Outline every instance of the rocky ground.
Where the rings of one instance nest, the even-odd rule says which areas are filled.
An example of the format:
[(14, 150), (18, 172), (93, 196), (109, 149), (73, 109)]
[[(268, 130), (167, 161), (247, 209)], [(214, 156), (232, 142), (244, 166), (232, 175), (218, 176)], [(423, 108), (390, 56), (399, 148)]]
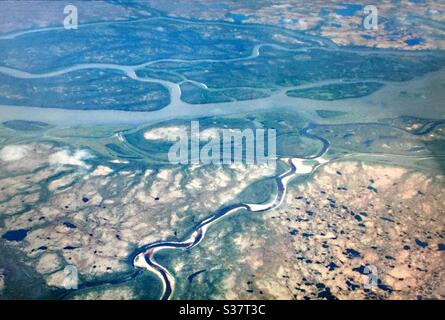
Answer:
[(445, 277), (444, 259), (445, 241), (445, 207), (443, 203), (445, 188), (443, 176), (435, 176), (398, 167), (352, 162), (335, 162), (322, 167), (311, 180), (290, 190), (284, 206), (264, 216), (264, 221), (273, 234), (261, 237), (253, 230), (234, 239), (243, 262), (241, 272), (229, 267), (229, 275), (224, 283), (225, 291), (224, 298), (325, 299), (435, 299), (445, 297), (444, 281)]
[[(243, 189), (256, 180), (274, 174), (275, 170), (265, 166), (253, 166), (235, 165), (227, 167), (192, 166), (184, 170), (180, 167), (128, 170), (119, 170), (119, 164), (109, 163), (94, 164), (94, 156), (85, 150), (73, 150), (52, 145), (34, 144), (6, 146), (0, 151), (0, 183), (2, 187), (0, 207), (3, 223), (0, 232), (4, 237), (2, 241), (24, 253), (25, 261), (44, 276), (49, 286), (62, 287), (65, 276), (63, 270), (66, 265), (73, 265), (78, 269), (79, 275), (88, 278), (131, 269), (126, 260), (134, 247), (165, 239), (180, 239), (191, 225), (204, 218), (223, 204), (232, 201)], [(22, 239), (10, 239), (13, 234), (20, 234)]]

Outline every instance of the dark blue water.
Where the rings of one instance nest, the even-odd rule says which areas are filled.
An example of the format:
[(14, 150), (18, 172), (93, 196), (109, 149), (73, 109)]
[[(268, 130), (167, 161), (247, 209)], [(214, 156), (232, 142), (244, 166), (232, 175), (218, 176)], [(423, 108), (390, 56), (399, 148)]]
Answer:
[(64, 225), (69, 228), (73, 229), (77, 228), (76, 225), (73, 224), (69, 222), (64, 222)]
[(349, 248), (347, 248), (345, 252), (345, 255), (350, 259), (356, 258), (360, 257), (360, 253), (357, 251), (353, 249)]
[(363, 6), (358, 4), (350, 4), (344, 3), (346, 4), (341, 4), (346, 7), (341, 9), (336, 9), (335, 12), (336, 13), (342, 16), (348, 17), (353, 16), (360, 10), (364, 7)]
[(415, 243), (422, 248), (426, 248), (428, 245), (429, 244), (418, 239), (415, 239)]
[(338, 269), (338, 264), (337, 266), (334, 262), (330, 262), (326, 267), (327, 267), (329, 271), (332, 271), (336, 269), (337, 267)]
[(188, 277), (187, 279), (189, 283), (191, 283), (195, 277), (202, 273), (206, 271), (206, 269), (205, 269), (198, 271), (194, 273), (189, 276)]
[(419, 45), (424, 43), (424, 40), (421, 38), (411, 38), (413, 39), (409, 39), (404, 42), (409, 46), (414, 46)]
[(368, 139), (363, 142), (363, 143), (366, 147), (370, 147), (374, 142), (374, 140), (372, 139)]
[[(331, 292), (330, 288), (326, 287), (322, 284), (323, 286), (319, 292), (318, 293), (318, 298), (329, 300), (337, 300), (337, 299)], [(320, 289), (321, 286), (317, 285), (318, 288)]]
[(5, 233), (2, 237), (2, 238), (7, 240), (10, 241), (21, 241), (26, 238), (27, 234), (29, 230), (23, 229), (20, 229), (16, 230), (12, 230)]
[(359, 265), (361, 266), (351, 269), (355, 272), (357, 272), (364, 275), (369, 274), (369, 272), (365, 272), (366, 268), (367, 267), (363, 265)]
[(369, 35), (362, 35), (361, 37), (366, 40), (370, 40), (375, 39), (375, 36)]

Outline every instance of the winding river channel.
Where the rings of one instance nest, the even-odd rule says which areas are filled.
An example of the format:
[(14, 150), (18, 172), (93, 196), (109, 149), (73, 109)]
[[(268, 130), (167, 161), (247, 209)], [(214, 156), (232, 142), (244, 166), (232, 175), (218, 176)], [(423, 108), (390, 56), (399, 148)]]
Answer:
[[(276, 209), (282, 204), (285, 199), (289, 182), (295, 177), (299, 175), (314, 173), (317, 168), (330, 161), (324, 157), (330, 147), (330, 141), (311, 132), (311, 130), (315, 129), (321, 125), (312, 123), (300, 131), (300, 135), (321, 142), (322, 146), (316, 154), (298, 158), (285, 158), (279, 159), (288, 165), (287, 171), (275, 177), (277, 187), (277, 191), (273, 200), (263, 204), (241, 203), (229, 204), (219, 209), (195, 226), (190, 232), (188, 237), (181, 241), (158, 241), (144, 245), (136, 249), (129, 255), (128, 262), (132, 264), (135, 269), (133, 272), (108, 280), (102, 280), (82, 283), (78, 288), (81, 290), (107, 285), (113, 285), (122, 284), (132, 280), (141, 275), (145, 270), (154, 274), (159, 278), (162, 284), (162, 292), (159, 299), (167, 300), (172, 298), (175, 290), (175, 277), (163, 266), (156, 261), (155, 257), (158, 252), (165, 250), (189, 250), (199, 245), (205, 237), (208, 228), (223, 218), (235, 213), (240, 210), (243, 209), (251, 213), (261, 213)], [(416, 132), (410, 132), (411, 134), (421, 136), (431, 133), (436, 128), (445, 124), (445, 120), (438, 120), (427, 123)], [(395, 128), (404, 130), (395, 126), (381, 123), (371, 123), (372, 124)], [(303, 165), (304, 160), (311, 160), (316, 163), (311, 166)], [(71, 294), (66, 292), (61, 298), (67, 297)], [(358, 153), (343, 155), (346, 157), (353, 155), (358, 155)], [(363, 125), (369, 125), (370, 123), (363, 123)], [(378, 156), (386, 156), (384, 153)], [(367, 154), (368, 157), (373, 154)]]
[[(148, 112), (109, 110), (81, 110), (52, 108), (50, 113), (46, 108), (23, 106), (14, 106), (2, 105), (0, 109), (0, 117), (3, 121), (17, 119), (47, 122), (56, 125), (63, 123), (63, 125), (124, 123), (139, 124), (164, 121), (173, 118), (223, 115), (232, 113), (262, 110), (270, 110), (278, 107), (310, 112), (315, 108), (324, 108), (332, 105), (337, 108), (357, 110), (370, 107), (365, 104), (355, 103), (353, 107), (329, 101), (318, 101), (286, 96), (286, 91), (300, 89), (306, 89), (329, 85), (353, 83), (358, 81), (344, 78), (330, 79), (291, 86), (279, 87), (267, 97), (255, 99), (253, 104), (251, 100), (200, 104), (190, 104), (181, 99), (181, 85), (187, 82), (207, 91), (215, 91), (228, 89), (209, 88), (207, 84), (183, 77), (181, 82), (176, 82), (148, 77), (141, 77), (137, 72), (146, 68), (156, 67), (157, 71), (169, 71), (155, 66), (164, 63), (183, 63), (187, 64), (210, 63), (227, 63), (254, 60), (261, 56), (263, 49), (271, 48), (275, 50), (304, 53), (316, 50), (355, 53), (365, 57), (386, 55), (391, 56), (429, 56), (439, 54), (433, 51), (422, 52), (385, 49), (376, 50), (363, 48), (338, 46), (327, 38), (272, 26), (243, 24), (238, 24), (238, 28), (272, 29), (285, 33), (298, 40), (306, 41), (308, 45), (304, 47), (291, 48), (275, 43), (259, 43), (253, 46), (250, 52), (243, 56), (221, 59), (157, 59), (137, 64), (131, 65), (108, 63), (85, 63), (70, 65), (56, 70), (43, 73), (32, 73), (0, 65), (0, 73), (18, 79), (40, 79), (58, 77), (68, 73), (84, 70), (105, 70), (119, 72), (134, 81), (157, 84), (162, 86), (168, 90), (170, 95), (170, 103), (165, 107), (159, 110)], [(175, 21), (188, 24), (221, 25), (234, 26), (227, 22), (191, 20), (168, 17), (158, 13), (155, 17), (131, 21), (115, 21), (85, 24), (78, 27), (86, 28), (96, 25), (109, 24), (113, 25), (137, 23), (146, 20), (162, 20)], [(33, 33), (49, 33), (62, 29), (58, 27), (29, 30), (7, 35), (0, 36), (0, 43), (10, 41)], [(381, 79), (366, 78), (359, 81), (363, 83), (370, 82), (376, 82), (392, 87), (403, 87), (403, 83)], [(373, 103), (372, 108), (379, 108), (378, 112), (389, 112), (383, 108)], [(258, 91), (266, 90), (258, 88), (247, 88)]]
[[(297, 38), (307, 39), (319, 44), (309, 47), (293, 49), (270, 43), (258, 44), (252, 48), (250, 55), (236, 58), (216, 60), (212, 59), (187, 60), (181, 59), (163, 59), (151, 61), (136, 65), (127, 65), (96, 63), (78, 64), (42, 74), (36, 74), (3, 66), (0, 66), (0, 73), (17, 79), (35, 79), (55, 77), (68, 73), (88, 69), (111, 70), (120, 72), (134, 81), (160, 84), (169, 90), (170, 104), (163, 109), (151, 112), (137, 112), (102, 110), (71, 110), (53, 109), (49, 113), (47, 109), (13, 106), (0, 106), (0, 119), (5, 120), (21, 119), (26, 120), (36, 120), (67, 125), (91, 123), (135, 123), (158, 122), (183, 117), (200, 117), (264, 109), (268, 110), (278, 107), (291, 107), (300, 111), (328, 106), (332, 103), (327, 101), (317, 102), (285, 96), (287, 90), (306, 89), (326, 85), (350, 83), (355, 82), (347, 79), (332, 79), (290, 87), (284, 87), (274, 93), (270, 97), (248, 101), (236, 101), (225, 103), (192, 105), (181, 100), (181, 87), (179, 83), (153, 78), (145, 78), (138, 76), (137, 71), (150, 66), (166, 62), (188, 63), (217, 62), (231, 62), (254, 59), (259, 57), (263, 48), (268, 48), (296, 52), (306, 52), (310, 50), (325, 50), (346, 51), (368, 55), (406, 55), (419, 56), (432, 53), (403, 52), (396, 50), (371, 50), (355, 48), (341, 48), (324, 38), (292, 33)], [(312, 160), (320, 165), (328, 161), (323, 158), (330, 146), (330, 141), (309, 132), (318, 125), (312, 124), (300, 131), (300, 135), (321, 142), (323, 146), (317, 154), (301, 158), (287, 158), (279, 159), (288, 165), (287, 171), (275, 177), (277, 188), (275, 196), (271, 201), (264, 204), (238, 203), (223, 206), (193, 228), (183, 241), (159, 241), (143, 245), (130, 254), (128, 261), (135, 267), (134, 271), (111, 280), (103, 280), (83, 283), (79, 286), (80, 290), (106, 285), (113, 285), (127, 282), (142, 274), (146, 270), (156, 275), (162, 283), (162, 292), (160, 298), (165, 300), (173, 298), (175, 287), (175, 278), (166, 267), (156, 261), (156, 254), (164, 250), (189, 250), (199, 245), (205, 237), (208, 229), (223, 218), (242, 210), (252, 213), (261, 213), (276, 209), (282, 204), (286, 196), (289, 182), (297, 175), (311, 173), (318, 167), (315, 165), (309, 169), (301, 163), (305, 160)], [(49, 32), (58, 28), (37, 29), (0, 37), (0, 41), (7, 41), (33, 32)], [(429, 133), (436, 127), (445, 123), (444, 121), (437, 121), (427, 125), (415, 134), (422, 135)], [(367, 79), (360, 82), (378, 82), (383, 84), (401, 87), (405, 84), (377, 79)], [(167, 19), (190, 23), (202, 23), (214, 24), (218, 22), (201, 22), (157, 16), (155, 19)], [(210, 90), (205, 83), (184, 79), (183, 82), (190, 82), (206, 90)], [(373, 105), (375, 111), (384, 110), (384, 106)], [(357, 102), (354, 106), (355, 110), (359, 110), (360, 106)], [(246, 28), (255, 26), (241, 26)], [(62, 298), (70, 294), (66, 293)]]
[[(312, 173), (321, 165), (329, 161), (323, 158), (330, 146), (330, 141), (311, 132), (312, 129), (316, 129), (319, 125), (312, 123), (300, 131), (300, 135), (321, 142), (322, 146), (316, 154), (298, 158), (286, 158), (280, 159), (288, 165), (287, 171), (275, 177), (277, 188), (277, 192), (274, 198), (269, 202), (263, 204), (241, 203), (230, 204), (221, 208), (195, 226), (190, 232), (189, 236), (181, 241), (159, 241), (147, 244), (138, 248), (130, 255), (129, 260), (135, 268), (134, 272), (117, 279), (106, 281), (88, 283), (84, 283), (80, 289), (85, 289), (108, 284), (118, 284), (127, 282), (138, 276), (145, 270), (158, 276), (162, 284), (162, 292), (160, 298), (163, 300), (167, 300), (173, 297), (175, 286), (175, 277), (163, 266), (156, 261), (155, 257), (158, 252), (165, 250), (189, 250), (199, 245), (205, 237), (208, 228), (223, 218), (243, 209), (251, 213), (261, 213), (276, 209), (283, 203), (287, 192), (288, 185), (292, 178), (300, 174), (308, 174)], [(445, 124), (445, 120), (438, 120), (427, 123), (416, 132), (410, 132), (411, 134), (420, 136), (428, 134), (438, 127)], [(311, 160), (318, 163), (310, 167), (301, 164), (305, 160)], [(391, 125), (380, 123), (371, 123), (375, 125), (380, 125), (393, 128), (402, 129)], [(363, 123), (361, 125), (369, 125), (370, 123)]]
[(277, 193), (274, 199), (270, 203), (264, 204), (252, 204), (242, 203), (229, 205), (218, 210), (212, 215), (197, 225), (193, 230), (190, 236), (186, 239), (180, 242), (162, 241), (149, 244), (138, 249), (135, 254), (134, 263), (135, 267), (143, 268), (158, 275), (163, 284), (163, 291), (161, 297), (162, 300), (170, 299), (174, 291), (174, 286), (175, 280), (172, 274), (164, 267), (155, 261), (154, 257), (157, 252), (167, 249), (175, 249), (186, 250), (191, 249), (199, 244), (204, 238), (208, 228), (215, 223), (224, 217), (236, 212), (242, 208), (250, 212), (263, 212), (275, 209), (281, 205), (285, 197), (287, 189), (287, 185), (298, 169), (292, 159), (287, 159), (287, 163), (289, 167), (288, 171), (276, 177), (277, 189)]
[[(160, 241), (148, 244), (139, 248), (131, 255), (133, 264), (136, 268), (145, 269), (156, 274), (162, 282), (163, 288), (161, 298), (163, 300), (167, 300), (171, 298), (174, 292), (175, 280), (174, 276), (154, 259), (157, 252), (168, 249), (172, 250), (188, 250), (197, 246), (204, 238), (209, 227), (221, 219), (242, 209), (252, 213), (259, 213), (269, 211), (278, 208), (283, 202), (285, 198), (289, 181), (298, 174), (307, 174), (313, 172), (317, 166), (311, 167), (309, 171), (306, 166), (302, 165), (302, 161), (307, 160), (313, 160), (317, 161), (319, 165), (327, 161), (322, 159), (328, 150), (330, 145), (329, 141), (310, 132), (316, 125), (312, 124), (301, 130), (300, 134), (314, 140), (318, 140), (322, 143), (322, 147), (317, 154), (301, 158), (286, 158), (281, 160), (286, 162), (289, 168), (286, 172), (276, 176), (277, 192), (273, 200), (264, 204), (259, 204), (243, 203), (231, 204), (221, 208), (197, 225), (186, 239), (178, 242), (172, 241)], [(299, 167), (301, 164), (302, 170)]]
[[(301, 135), (314, 140), (320, 141), (322, 145), (319, 151), (315, 154), (297, 158), (282, 158), (278, 160), (285, 162), (288, 167), (287, 171), (275, 177), (277, 187), (277, 191), (274, 198), (270, 201), (263, 204), (241, 203), (229, 204), (219, 209), (195, 226), (184, 240), (180, 241), (158, 241), (144, 245), (136, 249), (129, 255), (128, 262), (134, 266), (134, 271), (111, 279), (97, 280), (88, 282), (84, 282), (79, 285), (79, 290), (86, 290), (102, 286), (123, 284), (132, 280), (139, 276), (145, 271), (155, 274), (160, 280), (162, 284), (162, 292), (159, 299), (166, 300), (173, 298), (175, 286), (175, 277), (163, 266), (156, 261), (155, 257), (158, 252), (165, 250), (189, 250), (199, 245), (205, 237), (208, 228), (222, 219), (243, 209), (251, 213), (260, 213), (269, 211), (277, 208), (282, 204), (285, 199), (289, 182), (295, 177), (300, 175), (313, 173), (318, 167), (329, 161), (323, 157), (329, 149), (330, 145), (328, 140), (309, 132), (318, 126), (315, 124), (311, 124), (300, 131)], [(303, 165), (304, 160), (313, 160), (314, 166)], [(63, 299), (68, 297), (73, 293), (68, 292), (59, 297)]]

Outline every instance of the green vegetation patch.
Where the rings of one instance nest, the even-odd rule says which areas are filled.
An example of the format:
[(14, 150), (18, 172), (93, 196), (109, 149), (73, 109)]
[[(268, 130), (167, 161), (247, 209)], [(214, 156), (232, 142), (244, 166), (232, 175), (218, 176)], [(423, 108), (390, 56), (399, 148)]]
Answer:
[(117, 72), (93, 70), (81, 70), (50, 78), (28, 79), (18, 79), (0, 74), (0, 86), (2, 93), (0, 97), (0, 104), (22, 106), (22, 105), (39, 107), (90, 110), (102, 109), (132, 111), (152, 111), (162, 109), (170, 103), (170, 96), (168, 90), (160, 84), (139, 82)]
[(187, 82), (181, 85), (181, 99), (188, 103), (195, 104), (216, 103), (229, 102), (233, 100), (233, 99), (226, 95), (221, 91), (209, 91), (205, 89), (199, 87), (193, 84)]
[[(246, 129), (250, 129), (254, 130), (259, 129), (276, 129), (276, 152), (279, 157), (301, 157), (316, 154), (322, 147), (321, 142), (301, 135), (301, 130), (308, 122), (297, 113), (282, 111), (279, 110), (274, 112), (262, 112), (253, 114), (237, 115), (222, 117), (208, 117), (199, 119), (199, 128), (200, 132), (210, 129), (222, 130), (225, 129), (233, 129), (242, 131)], [(128, 144), (146, 157), (160, 161), (168, 162), (168, 153), (171, 147), (177, 141), (169, 141), (164, 139), (154, 140), (149, 140), (145, 139), (144, 134), (148, 131), (158, 128), (177, 127), (183, 127), (190, 136), (190, 121), (175, 120), (162, 123), (133, 132), (125, 134), (125, 139)], [(207, 139), (202, 138), (200, 142), (201, 148), (208, 143)], [(221, 138), (221, 150), (223, 150), (223, 142)]]
[(19, 120), (13, 120), (9, 121), (6, 121), (1, 124), (7, 128), (19, 131), (38, 131), (46, 129), (51, 126), (50, 125), (44, 122), (33, 121)]
[(317, 115), (321, 117), (322, 118), (328, 119), (333, 118), (341, 117), (347, 114), (347, 112), (331, 110), (316, 110)]
[(316, 100), (331, 101), (344, 99), (357, 98), (366, 96), (373, 93), (381, 88), (385, 85), (379, 83), (373, 82), (356, 82), (358, 83), (343, 84), (339, 84), (327, 85), (315, 88), (305, 89), (301, 89), (291, 90), (286, 93), (289, 97), (294, 97), (310, 99)]

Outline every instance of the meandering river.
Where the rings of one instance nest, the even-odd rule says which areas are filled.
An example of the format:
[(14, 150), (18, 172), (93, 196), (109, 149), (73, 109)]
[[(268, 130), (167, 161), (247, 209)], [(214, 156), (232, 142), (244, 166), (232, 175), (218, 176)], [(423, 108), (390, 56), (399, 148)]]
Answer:
[[(181, 100), (181, 88), (179, 83), (153, 78), (144, 78), (137, 75), (137, 71), (146, 67), (164, 62), (195, 63), (231, 62), (255, 59), (260, 56), (262, 48), (271, 47), (275, 49), (297, 52), (306, 52), (310, 50), (330, 50), (354, 52), (364, 55), (386, 54), (391, 55), (420, 55), (432, 53), (403, 52), (395, 50), (372, 50), (348, 48), (341, 48), (324, 38), (306, 35), (306, 38), (321, 45), (304, 48), (291, 49), (275, 44), (265, 43), (254, 46), (250, 54), (244, 57), (217, 60), (213, 59), (186, 60), (182, 59), (160, 59), (136, 65), (105, 64), (99, 63), (78, 64), (46, 73), (36, 74), (11, 68), (0, 66), (0, 73), (19, 79), (35, 79), (55, 77), (72, 72), (89, 69), (111, 70), (118, 71), (136, 81), (160, 84), (170, 92), (170, 104), (161, 110), (150, 112), (138, 112), (103, 110), (79, 110), (47, 109), (24, 106), (0, 106), (0, 117), (2, 121), (19, 119), (26, 120), (43, 121), (58, 125), (121, 123), (150, 123), (180, 118), (192, 118), (261, 110), (279, 107), (288, 107), (302, 111), (332, 105), (338, 106), (336, 102), (316, 101), (285, 96), (286, 91), (296, 89), (305, 89), (326, 85), (352, 83), (347, 79), (338, 79), (326, 80), (303, 85), (283, 88), (274, 93), (270, 97), (248, 101), (238, 101), (200, 105), (192, 105)], [(224, 206), (195, 226), (183, 241), (159, 241), (147, 244), (135, 250), (129, 257), (129, 262), (135, 267), (135, 271), (114, 279), (83, 283), (79, 286), (79, 290), (110, 284), (118, 284), (130, 281), (146, 270), (157, 275), (162, 283), (161, 299), (171, 299), (175, 289), (175, 278), (167, 269), (156, 261), (156, 253), (165, 250), (190, 250), (199, 245), (205, 237), (208, 229), (220, 220), (241, 210), (245, 210), (250, 213), (260, 213), (278, 208), (284, 201), (287, 191), (289, 181), (298, 174), (307, 173), (298, 171), (301, 160), (312, 160), (320, 165), (326, 161), (322, 159), (330, 145), (329, 141), (310, 132), (316, 125), (311, 125), (299, 132), (303, 136), (320, 141), (323, 146), (317, 154), (303, 158), (282, 159), (289, 167), (287, 171), (275, 177), (278, 191), (272, 201), (262, 204), (240, 203)], [(37, 29), (0, 37), (1, 42), (35, 32), (49, 32), (58, 28)], [(438, 121), (425, 127), (416, 134), (426, 134), (445, 122)], [(153, 19), (167, 19), (190, 23), (227, 24), (226, 22), (201, 22), (163, 17), (157, 17)], [(379, 82), (387, 85), (404, 87), (404, 84), (388, 81), (368, 79), (360, 82)], [(206, 84), (193, 81), (195, 85), (210, 91)], [(377, 110), (387, 111), (384, 106), (372, 105)], [(357, 110), (361, 107), (357, 102), (353, 107)], [(109, 22), (113, 23), (133, 23), (131, 22)], [(256, 26), (241, 26), (247, 28)], [(317, 169), (317, 164), (312, 169)]]

